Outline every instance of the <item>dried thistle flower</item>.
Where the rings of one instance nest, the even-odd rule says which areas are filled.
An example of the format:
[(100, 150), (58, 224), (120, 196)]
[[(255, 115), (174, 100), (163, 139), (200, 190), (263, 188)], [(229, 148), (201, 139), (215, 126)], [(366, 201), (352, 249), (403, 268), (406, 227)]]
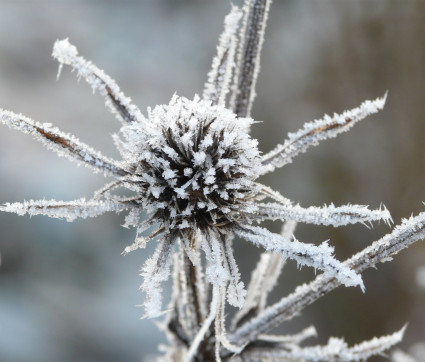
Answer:
[[(259, 69), (259, 58), (270, 1), (247, 1), (243, 12), (235, 6), (225, 20), (225, 26), (202, 97), (195, 95), (192, 100), (174, 95), (169, 104), (149, 109), (146, 116), (121, 91), (114, 81), (96, 66), (79, 55), (77, 50), (67, 39), (55, 42), (53, 56), (60, 62), (59, 75), (64, 64), (70, 66), (105, 98), (105, 103), (121, 123), (121, 129), (113, 138), (122, 158), (118, 161), (107, 158), (75, 138), (47, 124), (39, 123), (19, 114), (0, 109), (0, 121), (9, 127), (29, 134), (48, 148), (59, 154), (115, 179), (96, 192), (90, 200), (81, 199), (69, 202), (44, 200), (7, 204), (0, 207), (1, 211), (33, 215), (41, 214), (73, 221), (77, 218), (95, 217), (109, 211), (120, 212), (128, 210), (124, 225), (137, 227), (135, 242), (124, 249), (124, 254), (144, 247), (150, 240), (156, 240), (158, 246), (152, 257), (145, 262), (142, 270), (146, 315), (152, 317), (161, 314), (161, 283), (169, 278), (171, 265), (174, 264), (174, 295), (165, 325), (176, 348), (168, 350), (169, 359), (199, 358), (198, 350), (202, 348), (204, 357), (211, 355), (221, 359), (220, 344), (231, 352), (240, 353), (246, 344), (265, 340), (274, 346), (274, 355), (252, 347), (243, 358), (254, 359), (272, 358), (315, 359), (363, 359), (380, 352), (400, 340), (403, 331), (349, 348), (342, 339), (331, 339), (328, 345), (306, 349), (299, 347), (299, 341), (312, 335), (310, 329), (295, 343), (292, 337), (287, 340), (261, 336), (251, 328), (257, 322), (258, 331), (270, 327), (270, 317), (256, 313), (264, 308), (266, 295), (273, 286), (286, 258), (322, 271), (321, 280), (332, 281), (334, 287), (339, 285), (364, 287), (359, 270), (348, 263), (343, 263), (333, 258), (333, 248), (325, 242), (318, 246), (297, 241), (293, 235), (296, 222), (338, 226), (382, 220), (388, 224), (392, 219), (385, 207), (374, 210), (358, 205), (312, 207), (304, 208), (257, 181), (259, 177), (291, 162), (294, 157), (323, 140), (334, 137), (349, 129), (357, 122), (383, 108), (386, 96), (365, 102), (352, 110), (307, 123), (298, 132), (289, 134), (287, 140), (270, 152), (262, 155), (255, 140), (248, 134), (255, 122), (249, 115), (255, 93), (254, 88)], [(247, 293), (233, 255), (231, 240), (236, 235), (273, 253), (263, 253)], [(230, 304), (241, 308), (233, 323), (234, 334), (228, 340), (224, 326), (225, 294)], [(286, 220), (286, 227), (281, 234), (275, 234), (255, 224), (265, 220)], [(215, 320), (215, 351), (205, 340), (214, 338), (209, 333), (210, 326)], [(132, 191), (132, 197), (118, 196), (114, 191), (122, 187)], [(148, 220), (141, 220), (141, 210), (149, 212)], [(282, 314), (281, 309), (276, 308), (266, 313)], [(206, 265), (202, 264), (201, 249), (205, 254)], [(247, 324), (241, 323), (252, 317)]]
[[(110, 160), (78, 141), (75, 137), (67, 135), (48, 125), (35, 122), (23, 116), (6, 111), (0, 113), (2, 122), (12, 128), (29, 133), (50, 148), (107, 175), (114, 175), (116, 180), (95, 193), (93, 199), (68, 202), (42, 201), (8, 204), (0, 210), (22, 214), (45, 214), (52, 217), (64, 217), (70, 221), (78, 217), (93, 217), (108, 211), (131, 210), (126, 219), (126, 225), (138, 226), (136, 242), (125, 249), (124, 253), (144, 247), (150, 239), (158, 238), (158, 249), (153, 258), (145, 265), (143, 289), (148, 293), (146, 314), (153, 316), (160, 312), (159, 294), (150, 287), (154, 279), (165, 279), (175, 244), (179, 240), (194, 265), (198, 263), (195, 256), (198, 249), (203, 249), (207, 259), (207, 281), (218, 286), (231, 285), (229, 300), (241, 308), (244, 291), (228, 239), (236, 234), (271, 251), (280, 252), (284, 258), (293, 258), (301, 265), (308, 265), (335, 276), (347, 286), (363, 285), (360, 277), (332, 257), (333, 248), (325, 243), (319, 246), (303, 243), (271, 233), (260, 227), (251, 225), (253, 221), (277, 219), (338, 226), (353, 223), (380, 220), (388, 221), (391, 217), (386, 209), (370, 210), (366, 207), (354, 205), (303, 208), (293, 204), (278, 193), (254, 181), (261, 175), (289, 162), (293, 156), (322, 139), (331, 137), (347, 129), (355, 122), (383, 107), (385, 98), (363, 104), (352, 111), (306, 124), (303, 130), (290, 136), (288, 141), (271, 152), (261, 157), (255, 140), (251, 139), (248, 132), (254, 121), (248, 117), (240, 117), (212, 99), (201, 99), (197, 96), (192, 100), (174, 95), (169, 104), (149, 109), (146, 118), (124, 97), (114, 82), (95, 66), (78, 55), (77, 49), (66, 39), (55, 43), (53, 55), (61, 64), (69, 64), (97, 90), (106, 97), (108, 106), (113, 108), (123, 123), (119, 134), (113, 137), (123, 159), (119, 162)], [(124, 187), (136, 193), (133, 197), (122, 198), (111, 193), (117, 187)], [(138, 215), (143, 210), (150, 210), (150, 219), (141, 222)], [(159, 226), (149, 237), (142, 234), (153, 225)], [(273, 199), (273, 203), (259, 202), (266, 197)], [(206, 88), (213, 88), (209, 81)]]

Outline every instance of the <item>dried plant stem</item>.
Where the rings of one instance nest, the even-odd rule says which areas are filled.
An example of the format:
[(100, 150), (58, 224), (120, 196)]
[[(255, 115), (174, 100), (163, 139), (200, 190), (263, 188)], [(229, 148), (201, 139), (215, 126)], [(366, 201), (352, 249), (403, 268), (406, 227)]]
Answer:
[[(240, 345), (247, 343), (256, 339), (259, 335), (264, 333), (286, 320), (290, 319), (307, 306), (311, 304), (324, 295), (342, 284), (334, 277), (328, 277), (322, 274), (310, 283), (297, 287), (293, 293), (267, 308), (256, 317), (242, 325), (233, 335), (229, 336), (229, 340)], [(374, 266), (379, 263), (388, 261), (401, 250), (407, 247), (417, 241), (425, 238), (425, 213), (421, 213), (415, 217), (405, 220), (390, 233), (386, 235), (344, 262), (347, 267), (359, 273)]]
[(255, 87), (260, 66), (260, 55), (262, 46), (264, 39), (264, 34), (271, 0), (254, 0), (246, 3), (244, 10), (245, 11), (242, 30), (240, 36), (240, 40), (236, 68), (234, 93), (231, 102), (233, 107), (234, 113), (241, 117), (245, 117), (250, 115), (253, 101), (255, 97)]
[(199, 347), (201, 343), (204, 339), (211, 325), (216, 318), (220, 302), (220, 292), (218, 286), (213, 286), (212, 299), (210, 306), (210, 311), (208, 316), (205, 320), (192, 342), (187, 355), (187, 361), (192, 360), (196, 355)]

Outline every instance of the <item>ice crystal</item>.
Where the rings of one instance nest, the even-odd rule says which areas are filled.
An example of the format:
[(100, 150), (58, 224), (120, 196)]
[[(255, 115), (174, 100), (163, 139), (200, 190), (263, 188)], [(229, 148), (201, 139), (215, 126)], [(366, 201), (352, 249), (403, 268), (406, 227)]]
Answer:
[[(173, 266), (174, 293), (164, 326), (173, 345), (166, 352), (170, 360), (212, 360), (229, 359), (234, 352), (244, 360), (259, 359), (333, 360), (361, 360), (385, 350), (400, 340), (404, 329), (394, 334), (350, 347), (342, 339), (332, 338), (326, 346), (300, 347), (300, 342), (315, 335), (315, 330), (310, 328), (296, 335), (279, 337), (263, 334), (280, 322), (290, 318), (311, 302), (339, 285), (365, 287), (359, 274), (366, 268), (388, 259), (402, 248), (423, 237), (424, 215), (420, 215), (404, 222), (392, 232), (346, 262), (341, 262), (334, 258), (332, 246), (325, 242), (318, 245), (297, 240), (293, 234), (297, 222), (338, 226), (356, 223), (368, 224), (381, 220), (389, 224), (392, 220), (385, 206), (373, 210), (361, 205), (332, 205), (302, 207), (257, 181), (260, 176), (292, 162), (293, 158), (310, 147), (346, 131), (359, 121), (383, 108), (387, 96), (364, 102), (357, 108), (307, 123), (275, 149), (263, 155), (249, 132), (255, 121), (250, 117), (270, 0), (247, 0), (243, 10), (233, 6), (226, 19), (202, 98), (196, 95), (191, 100), (174, 94), (168, 104), (154, 107), (144, 115), (120, 89), (116, 83), (99, 68), (79, 55), (77, 48), (66, 39), (55, 42), (52, 55), (60, 62), (58, 75), (67, 64), (96, 91), (105, 98), (105, 103), (121, 123), (121, 130), (112, 137), (122, 159), (118, 161), (110, 159), (69, 135), (46, 123), (38, 123), (20, 114), (0, 109), (0, 122), (11, 128), (28, 134), (59, 155), (116, 179), (95, 192), (90, 200), (81, 199), (69, 202), (50, 200), (27, 201), (0, 206), (1, 211), (33, 215), (40, 214), (72, 221), (78, 218), (94, 217), (110, 211), (117, 212), (128, 211), (124, 225), (137, 227), (135, 242), (124, 249), (123, 255), (143, 247), (150, 241), (156, 239), (157, 246), (153, 256), (146, 261), (141, 271), (146, 316), (153, 317), (162, 314), (161, 284), (169, 278)], [(275, 284), (286, 259), (290, 259), (323, 272), (314, 282), (297, 288), (295, 292), (266, 309), (266, 297)], [(266, 250), (253, 273), (250, 285), (246, 290), (233, 254), (232, 240), (236, 235)], [(240, 308), (233, 321), (230, 336), (225, 335), (225, 297), (230, 304)], [(275, 234), (255, 224), (266, 220), (279, 220), (285, 223), (281, 234)], [(119, 187), (132, 191), (132, 196), (124, 197), (114, 193)], [(141, 220), (141, 210), (148, 212), (147, 219)], [(215, 322), (215, 336), (209, 332)]]

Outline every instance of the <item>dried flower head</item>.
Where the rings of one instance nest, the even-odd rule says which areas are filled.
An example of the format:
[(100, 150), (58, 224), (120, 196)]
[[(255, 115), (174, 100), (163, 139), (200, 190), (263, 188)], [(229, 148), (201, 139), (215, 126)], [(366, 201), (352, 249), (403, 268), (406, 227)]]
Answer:
[(145, 208), (154, 210), (152, 218), (166, 229), (192, 233), (200, 230), (205, 232), (209, 229), (226, 230), (243, 218), (240, 208), (249, 203), (256, 194), (256, 187), (253, 180), (257, 178), (260, 165), (260, 157), (257, 147), (257, 141), (250, 138), (246, 130), (248, 125), (252, 123), (252, 119), (238, 119), (234, 113), (229, 110), (197, 97), (192, 101), (175, 95), (169, 104), (156, 107), (148, 113), (147, 122), (130, 124), (123, 127), (121, 131), (124, 140), (120, 142), (120, 151), (129, 171), (135, 176), (132, 181), (137, 188), (139, 198), (138, 203)]
[[(113, 136), (122, 157), (120, 162), (108, 159), (76, 139), (46, 124), (41, 124), (8, 111), (0, 111), (1, 121), (10, 127), (29, 133), (48, 147), (78, 162), (82, 162), (96, 171), (115, 176), (116, 180), (97, 191), (91, 200), (79, 200), (71, 202), (41, 201), (7, 204), (1, 210), (23, 214), (45, 214), (52, 217), (63, 217), (71, 221), (78, 217), (93, 217), (108, 211), (130, 210), (125, 225), (138, 226), (136, 241), (125, 249), (124, 253), (144, 247), (148, 241), (155, 238), (159, 239), (158, 250), (143, 269), (144, 282), (142, 288), (147, 292), (146, 311), (150, 317), (161, 312), (159, 281), (168, 278), (174, 247), (179, 240), (193, 264), (199, 264), (198, 251), (203, 248), (207, 260), (206, 277), (210, 283), (220, 286), (229, 285), (228, 301), (233, 305), (242, 306), (245, 293), (233, 255), (230, 240), (235, 234), (268, 250), (278, 252), (284, 257), (296, 260), (299, 264), (313, 267), (334, 276), (347, 286), (363, 286), (360, 276), (332, 257), (333, 249), (326, 242), (318, 246), (299, 242), (290, 235), (284, 237), (252, 224), (253, 221), (273, 220), (277, 219), (336, 226), (382, 219), (387, 222), (390, 218), (387, 209), (371, 210), (364, 206), (352, 205), (301, 208), (271, 189), (254, 181), (260, 176), (291, 161), (294, 156), (323, 139), (333, 137), (352, 126), (355, 122), (382, 108), (386, 98), (365, 102), (360, 107), (339, 115), (308, 123), (299, 132), (289, 135), (287, 142), (261, 157), (256, 142), (249, 135), (250, 126), (254, 123), (251, 118), (238, 116), (215, 99), (201, 99), (196, 95), (192, 101), (174, 94), (169, 104), (149, 109), (146, 118), (121, 92), (115, 82), (90, 62), (79, 56), (76, 48), (66, 39), (55, 43), (53, 55), (61, 64), (69, 64), (98, 91), (105, 96), (107, 106), (113, 110), (123, 124), (119, 134)], [(111, 193), (119, 187), (125, 187), (134, 192), (135, 196), (124, 198)], [(141, 210), (149, 210), (148, 220), (140, 221)], [(154, 225), (158, 226), (149, 236), (145, 233)], [(211, 78), (205, 89), (213, 88)], [(275, 202), (260, 202), (267, 197)], [(228, 84), (222, 84), (221, 88), (228, 89)]]
[[(288, 258), (322, 271), (325, 279), (339, 285), (364, 287), (359, 271), (333, 258), (333, 248), (326, 242), (318, 245), (299, 242), (293, 235), (296, 222), (339, 226), (356, 223), (369, 223), (376, 220), (391, 221), (390, 214), (383, 206), (375, 211), (360, 205), (328, 206), (304, 208), (257, 181), (259, 177), (291, 162), (294, 157), (323, 140), (334, 137), (350, 128), (357, 122), (383, 108), (386, 97), (364, 102), (357, 108), (307, 123), (299, 131), (290, 134), (285, 142), (266, 154), (259, 153), (257, 141), (249, 137), (250, 128), (254, 123), (249, 114), (255, 94), (254, 87), (259, 68), (258, 62), (270, 1), (260, 2), (246, 1), (244, 20), (240, 26), (242, 11), (234, 7), (225, 20), (225, 25), (202, 98), (195, 96), (192, 100), (174, 95), (169, 104), (149, 109), (146, 117), (121, 91), (114, 81), (96, 66), (79, 55), (77, 50), (67, 39), (55, 42), (53, 55), (60, 63), (59, 74), (64, 64), (69, 65), (97, 91), (105, 98), (105, 104), (116, 116), (122, 126), (119, 133), (112, 136), (122, 158), (121, 162), (109, 159), (72, 136), (62, 132), (48, 124), (39, 123), (19, 114), (0, 109), (0, 123), (29, 134), (48, 148), (59, 154), (115, 179), (96, 192), (90, 200), (81, 199), (69, 202), (44, 200), (7, 204), (0, 207), (1, 211), (33, 215), (41, 214), (73, 221), (77, 218), (95, 217), (109, 211), (118, 212), (128, 210), (124, 225), (137, 227), (135, 242), (124, 249), (124, 254), (143, 247), (151, 240), (157, 240), (157, 249), (142, 268), (146, 315), (152, 317), (161, 313), (161, 283), (168, 278), (174, 261), (175, 295), (172, 302), (175, 310), (168, 317), (169, 327), (184, 346), (187, 359), (192, 358), (207, 334), (211, 323), (216, 320), (216, 342), (237, 353), (243, 346), (234, 346), (226, 339), (224, 329), (225, 294), (229, 303), (242, 308), (236, 317), (235, 326), (263, 303), (271, 285), (264, 282), (264, 272), (270, 274), (269, 282), (278, 278), (282, 261)], [(245, 304), (246, 291), (233, 255), (231, 242), (235, 235), (278, 255), (264, 254), (256, 271), (257, 278), (252, 281)], [(256, 224), (265, 220), (279, 220), (287, 222), (281, 234), (272, 233)], [(195, 325), (176, 325), (177, 313), (191, 315)], [(243, 341), (252, 332), (249, 325), (233, 335)], [(179, 289), (193, 289), (186, 294), (193, 302), (179, 301)], [(122, 197), (114, 191), (123, 187), (132, 191), (134, 196)], [(341, 346), (342, 355), (348, 351), (343, 341), (333, 341)], [(148, 211), (148, 219), (141, 220), (141, 211)], [(206, 263), (202, 262), (200, 251), (204, 252)], [(401, 331), (390, 340), (401, 338)], [(219, 347), (215, 355), (220, 358)]]

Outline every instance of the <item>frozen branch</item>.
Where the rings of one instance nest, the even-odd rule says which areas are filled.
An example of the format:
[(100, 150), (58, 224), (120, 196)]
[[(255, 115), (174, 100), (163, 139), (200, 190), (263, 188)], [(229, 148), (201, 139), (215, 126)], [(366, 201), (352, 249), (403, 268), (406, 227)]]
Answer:
[(212, 233), (205, 235), (202, 244), (202, 248), (205, 253), (206, 263), (206, 280), (210, 283), (214, 285), (222, 286), (226, 285), (231, 277), (229, 267), (221, 237), (218, 233), (212, 232)]
[(298, 345), (308, 339), (313, 337), (317, 337), (317, 332), (314, 326), (311, 326), (306, 328), (300, 332), (296, 334), (288, 335), (259, 335), (257, 339), (260, 343), (264, 342), (269, 343), (275, 343), (287, 345)]
[(231, 277), (228, 288), (227, 293), (227, 299), (230, 305), (240, 308), (244, 305), (245, 299), (247, 292), (245, 289), (244, 283), (240, 280), (240, 272), (233, 254), (232, 244), (232, 240), (228, 237), (227, 239), (223, 237), (222, 240), (223, 240), (225, 255), (227, 262), (229, 266), (229, 270)]
[(340, 114), (335, 114), (331, 117), (326, 115), (321, 119), (306, 123), (303, 128), (295, 133), (289, 133), (286, 141), (262, 157), (262, 162), (263, 166), (262, 175), (271, 172), (276, 168), (281, 167), (292, 162), (292, 158), (306, 151), (309, 147), (318, 145), (320, 141), (330, 138), (334, 138), (341, 133), (347, 131), (359, 121), (372, 114), (376, 113), (383, 109), (387, 95), (386, 93), (382, 98), (378, 98), (372, 101), (365, 101), (358, 107)]
[[(268, 295), (275, 285), (285, 262), (281, 254), (270, 252), (263, 252), (256, 267), (252, 273), (250, 283), (248, 288), (246, 300), (243, 306), (237, 313), (232, 322), (232, 328), (235, 329), (240, 323), (256, 314), (265, 307), (266, 300)], [(281, 236), (286, 239), (292, 238), (296, 226), (296, 222), (290, 221), (284, 224), (282, 229)]]
[(299, 205), (271, 203), (260, 203), (256, 204), (257, 210), (253, 213), (253, 217), (257, 216), (261, 220), (292, 220), (304, 223), (320, 225), (332, 225), (336, 227), (351, 224), (360, 223), (364, 224), (369, 222), (382, 220), (388, 225), (392, 220), (389, 212), (385, 207), (375, 210), (369, 210), (368, 206), (358, 205), (344, 205), (336, 208), (333, 204), (328, 206), (318, 207), (312, 206), (307, 208), (303, 208)]
[(210, 101), (215, 104), (225, 105), (225, 100), (229, 90), (229, 85), (232, 79), (233, 70), (236, 62), (234, 61), (237, 43), (237, 32), (242, 14), (241, 10), (237, 7), (233, 6), (230, 13), (226, 17), (224, 22), (225, 28), (219, 39), (219, 43), (217, 47), (217, 54), (214, 58), (212, 64), (212, 68), (208, 75), (208, 80), (204, 87), (203, 98)]
[(202, 273), (199, 267), (201, 264), (199, 249), (195, 256), (197, 260), (196, 266), (192, 264), (184, 250), (180, 251), (182, 252), (180, 267), (180, 275), (181, 291), (179, 303), (181, 304), (181, 310), (184, 311), (184, 323), (188, 330), (189, 335), (193, 338), (205, 318), (206, 314), (205, 287)]
[(59, 78), (63, 64), (69, 65), (75, 70), (77, 70), (78, 78), (83, 77), (92, 88), (93, 92), (98, 91), (105, 99), (105, 104), (115, 115), (122, 123), (140, 122), (144, 122), (145, 119), (138, 107), (133, 104), (130, 98), (124, 95), (114, 80), (107, 75), (100, 69), (91, 62), (78, 55), (78, 51), (76, 47), (69, 43), (68, 39), (63, 39), (55, 42), (52, 55), (60, 64), (58, 74)]
[(96, 172), (102, 172), (106, 175), (120, 176), (127, 175), (127, 172), (120, 166), (118, 162), (104, 156), (99, 152), (86, 145), (73, 136), (62, 132), (49, 124), (36, 122), (25, 116), (8, 111), (0, 109), (0, 122), (12, 129), (17, 130), (30, 135), (35, 139), (43, 144), (47, 149), (52, 150), (60, 156), (66, 157), (72, 161), (86, 165)]
[(239, 45), (234, 83), (234, 88), (231, 103), (234, 112), (239, 117), (249, 117), (255, 96), (255, 87), (260, 67), (260, 56), (264, 38), (264, 34), (271, 0), (249, 0), (245, 2), (244, 11), (244, 15), (242, 28), (239, 37)]
[(70, 222), (71, 222), (78, 218), (83, 218), (96, 217), (107, 212), (120, 212), (131, 207), (129, 204), (122, 203), (118, 201), (108, 200), (86, 200), (83, 198), (78, 200), (65, 202), (65, 201), (48, 200), (26, 201), (22, 203), (8, 203), (0, 207), (0, 211), (6, 212), (15, 213), (21, 216), (27, 214), (31, 216), (38, 215), (45, 215), (54, 218), (63, 218)]
[(170, 273), (170, 268), (172, 261), (173, 251), (174, 245), (172, 237), (168, 236), (162, 239), (156, 249), (153, 256), (147, 260), (142, 268), (140, 276), (141, 275), (144, 280), (140, 288), (146, 293), (146, 298), (143, 304), (145, 307), (146, 317), (152, 318), (161, 315), (162, 297), (162, 290), (161, 283), (162, 283), (168, 280)]
[[(249, 341), (255, 340), (258, 335), (266, 332), (284, 321), (292, 318), (307, 306), (311, 304), (324, 295), (341, 285), (342, 283), (334, 277), (322, 274), (316, 277), (314, 281), (297, 287), (293, 293), (267, 308), (256, 317), (251, 320), (240, 327), (230, 338), (234, 343), (243, 344)], [(405, 248), (417, 241), (425, 238), (425, 211), (414, 217), (402, 220), (402, 223), (394, 228), (392, 232), (386, 235), (344, 262), (345, 266), (358, 274), (369, 268), (374, 267), (376, 264), (392, 260), (392, 257)]]
[(160, 227), (155, 230), (151, 232), (149, 236), (144, 236), (142, 235), (145, 231), (151, 227), (152, 223), (149, 220), (138, 224), (137, 228), (135, 241), (132, 244), (128, 246), (123, 250), (122, 255), (126, 255), (133, 251), (140, 249), (144, 249), (149, 241), (155, 238), (165, 231), (164, 227)]
[(364, 289), (363, 281), (360, 276), (350, 268), (337, 260), (332, 256), (334, 249), (325, 242), (318, 246), (300, 242), (295, 239), (291, 240), (270, 232), (264, 228), (245, 225), (235, 232), (243, 238), (250, 241), (256, 245), (260, 245), (269, 251), (281, 254), (285, 259), (288, 258), (295, 260), (301, 266), (309, 266), (323, 271), (326, 276), (334, 277), (346, 286), (359, 286)]
[(347, 361), (364, 361), (373, 356), (377, 355), (381, 355), (387, 350), (402, 340), (405, 329), (405, 327), (390, 335), (372, 339), (361, 343), (351, 347), (342, 339), (333, 337), (329, 339), (328, 344), (323, 346), (319, 346), (300, 347), (296, 345), (291, 348), (274, 348), (260, 347), (248, 348), (240, 356), (241, 361), (249, 360), (256, 361), (268, 359), (287, 359), (293, 361), (309, 361), (313, 362), (326, 361), (332, 362)]
[(194, 356), (195, 356), (199, 346), (207, 333), (212, 323), (215, 319), (219, 309), (220, 305), (220, 288), (217, 284), (212, 287), (212, 298), (210, 304), (210, 310), (208, 316), (204, 321), (201, 327), (192, 342), (187, 354), (186, 360), (191, 361)]
[[(184, 292), (182, 291), (181, 276), (182, 265), (183, 261), (182, 259), (183, 255), (179, 252), (174, 254), (173, 258), (172, 291), (172, 295), (171, 300), (168, 306), (169, 314), (168, 312), (163, 323), (159, 323), (159, 327), (166, 332), (166, 334), (170, 342), (174, 345), (179, 345), (180, 349), (184, 349), (181, 347), (188, 347), (190, 343), (192, 331), (187, 329), (186, 319), (184, 316), (184, 306), (185, 300), (182, 300), (182, 296), (184, 296)], [(171, 347), (168, 352), (172, 353)]]

